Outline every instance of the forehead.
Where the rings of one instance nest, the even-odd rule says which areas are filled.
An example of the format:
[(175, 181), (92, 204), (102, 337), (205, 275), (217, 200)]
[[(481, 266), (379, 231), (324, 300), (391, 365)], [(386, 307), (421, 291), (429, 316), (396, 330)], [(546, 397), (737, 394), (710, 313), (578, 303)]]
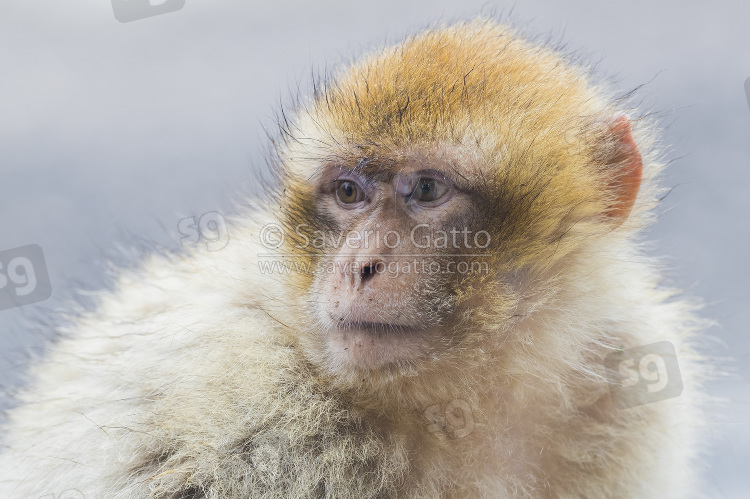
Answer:
[(333, 164), (345, 169), (384, 174), (425, 168), (457, 173), (464, 177), (491, 175), (504, 168), (526, 163), (533, 168), (541, 164), (553, 165), (556, 169), (577, 168), (588, 161), (585, 148), (571, 147), (570, 138), (581, 134), (569, 133), (572, 127), (585, 125), (588, 118), (601, 112), (603, 103), (598, 100), (582, 72), (568, 65), (560, 55), (522, 40), (504, 27), (485, 22), (476, 22), (432, 31), (409, 40), (399, 46), (379, 52), (348, 68), (332, 81), (317, 87), (314, 98), (301, 109), (293, 127), (289, 127), (283, 154), (288, 172), (310, 180), (324, 165)]
[(602, 198), (592, 141), (587, 139), (587, 123), (604, 115), (609, 105), (590, 88), (584, 72), (569, 64), (561, 55), (527, 42), (503, 27), (485, 22), (477, 22), (427, 32), (406, 42), (363, 59), (317, 90), (312, 100), (300, 110), (293, 126), (288, 127), (280, 154), (286, 182), (305, 192), (330, 165), (342, 171), (360, 171), (374, 176), (435, 169), (460, 182), (498, 189), (497, 203), (519, 205), (519, 199), (555, 219), (591, 200)]
[(476, 151), (470, 151), (463, 148), (448, 146), (433, 145), (431, 148), (422, 150), (414, 147), (405, 148), (398, 150), (378, 151), (373, 147), (368, 151), (372, 155), (362, 156), (362, 149), (356, 148), (348, 154), (340, 154), (334, 159), (325, 162), (321, 165), (320, 173), (324, 175), (346, 173), (350, 173), (383, 179), (389, 179), (396, 175), (407, 175), (427, 171), (433, 172), (461, 180), (481, 173), (480, 160)]

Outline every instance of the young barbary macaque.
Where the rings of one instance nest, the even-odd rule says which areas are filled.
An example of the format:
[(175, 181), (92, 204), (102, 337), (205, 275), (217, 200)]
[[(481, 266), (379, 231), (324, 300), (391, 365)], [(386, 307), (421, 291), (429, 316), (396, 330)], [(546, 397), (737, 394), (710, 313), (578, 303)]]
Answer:
[[(593, 82), (586, 69), (490, 20), (480, 20), (425, 30), (396, 46), (369, 55), (326, 81), (315, 80), (313, 96), (299, 105), (294, 118), (283, 119), (272, 159), (275, 178), (270, 199), (232, 218), (230, 243), (220, 251), (149, 257), (135, 270), (121, 272), (112, 291), (101, 294), (97, 308), (74, 317), (44, 359), (32, 367), (30, 383), (9, 415), (0, 462), (0, 496), (10, 498), (55, 497), (73, 491), (86, 499), (323, 497), (340, 498), (430, 497), (684, 498), (694, 491), (701, 364), (690, 343), (701, 327), (688, 302), (661, 286), (658, 268), (642, 253), (638, 239), (659, 196), (654, 128)], [(667, 342), (674, 346), (685, 392), (670, 399), (617, 403), (616, 390), (654, 388), (638, 383), (638, 362), (605, 369), (608, 356)], [(639, 375), (653, 378), (652, 355)]]

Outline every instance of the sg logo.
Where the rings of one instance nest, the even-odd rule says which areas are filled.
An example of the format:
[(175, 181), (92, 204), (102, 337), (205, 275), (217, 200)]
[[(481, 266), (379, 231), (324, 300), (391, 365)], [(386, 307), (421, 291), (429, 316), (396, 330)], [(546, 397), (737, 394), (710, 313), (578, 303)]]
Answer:
[(475, 425), (470, 404), (466, 401), (461, 399), (454, 399), (446, 404), (444, 408), (439, 404), (431, 405), (425, 409), (423, 415), (429, 424), (427, 427), (428, 432), (435, 434), (441, 438), (445, 438), (446, 435), (453, 439), (459, 439), (467, 436), (473, 432)]
[(613, 403), (619, 409), (624, 409), (677, 397), (683, 392), (683, 385), (678, 365), (674, 346), (668, 340), (656, 343), (613, 353), (606, 356), (604, 362), (610, 387), (610, 392)]
[(113, 11), (116, 19), (123, 23), (172, 12), (182, 9), (185, 4), (185, 0), (112, 0)]
[(55, 496), (55, 494), (48, 494), (40, 497), (39, 499), (85, 499), (84, 494), (80, 490), (76, 489), (69, 489), (60, 493), (59, 495)]
[(51, 285), (42, 249), (37, 245), (29, 245), (0, 252), (0, 311), (45, 300), (51, 296)]
[(209, 212), (202, 215), (198, 220), (196, 226), (196, 217), (190, 217), (182, 219), (178, 222), (178, 230), (182, 236), (181, 240), (182, 246), (191, 246), (199, 243), (203, 237), (208, 251), (215, 251), (225, 248), (229, 241), (229, 236), (226, 222), (222, 214), (218, 212)]

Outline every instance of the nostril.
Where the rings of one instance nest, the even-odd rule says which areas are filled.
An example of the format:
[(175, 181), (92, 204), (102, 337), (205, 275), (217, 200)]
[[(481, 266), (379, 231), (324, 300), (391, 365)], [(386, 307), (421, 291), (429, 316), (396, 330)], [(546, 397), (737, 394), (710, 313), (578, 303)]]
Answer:
[(379, 272), (378, 264), (381, 262), (370, 262), (364, 265), (363, 264), (360, 274), (360, 283), (363, 285)]

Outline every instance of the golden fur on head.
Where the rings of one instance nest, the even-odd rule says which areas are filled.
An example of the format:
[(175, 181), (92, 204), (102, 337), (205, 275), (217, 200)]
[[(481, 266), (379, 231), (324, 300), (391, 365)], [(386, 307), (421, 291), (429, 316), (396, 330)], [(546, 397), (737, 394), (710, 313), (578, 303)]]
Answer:
[(618, 148), (612, 132), (618, 109), (589, 82), (586, 70), (568, 64), (563, 55), (520, 38), (512, 29), (481, 18), (472, 22), (425, 31), (401, 44), (364, 58), (341, 73), (331, 83), (316, 87), (312, 102), (301, 110), (298, 121), (283, 130), (282, 168), (297, 196), (285, 196), (281, 203), (293, 203), (291, 219), (298, 220), (301, 202), (309, 203), (314, 178), (321, 165), (328, 162), (353, 168), (365, 164), (379, 164), (383, 168), (412, 159), (450, 162), (462, 177), (494, 184), (496, 191), (495, 207), (499, 216), (488, 223), (490, 229), (505, 223), (505, 254), (511, 251), (516, 264), (548, 265), (585, 237), (603, 232), (599, 219), (612, 209), (614, 192), (603, 187), (616, 184), (623, 173), (616, 162)]
[[(134, 272), (123, 272), (114, 291), (102, 294), (98, 309), (80, 316), (33, 371), (33, 381), (9, 416), (0, 464), (0, 496), (24, 499), (78, 488), (87, 498), (160, 499), (318, 497), (343, 498), (419, 497), (682, 498), (693, 492), (701, 367), (689, 341), (701, 325), (688, 302), (661, 287), (657, 268), (641, 252), (634, 235), (646, 222), (657, 191), (654, 179), (660, 167), (651, 148), (654, 130), (626, 119), (606, 93), (590, 83), (586, 70), (569, 64), (561, 54), (524, 40), (508, 28), (486, 19), (428, 30), (392, 48), (372, 54), (316, 88), (312, 99), (281, 129), (274, 200), (234, 217), (231, 244), (216, 253), (194, 252), (184, 258), (152, 257)], [(320, 202), (320, 180), (330, 168), (387, 176), (413, 164), (438, 167), (454, 175), (469, 208), (454, 218), (492, 234), (488, 273), (459, 277), (427, 276), (395, 299), (384, 300), (383, 315), (398, 305), (416, 315), (414, 296), (421, 299), (429, 330), (409, 331), (425, 343), (422, 357), (373, 369), (348, 369), (322, 345), (333, 328), (320, 313), (322, 278), (304, 269), (327, 258), (327, 248), (297, 247), (314, 229), (347, 229)], [(620, 411), (614, 407), (602, 362), (607, 353), (667, 340), (675, 345), (685, 387), (682, 396)], [(268, 267), (259, 238), (268, 222), (286, 227), (281, 267)], [(351, 216), (351, 224), (366, 223), (366, 216)]]

